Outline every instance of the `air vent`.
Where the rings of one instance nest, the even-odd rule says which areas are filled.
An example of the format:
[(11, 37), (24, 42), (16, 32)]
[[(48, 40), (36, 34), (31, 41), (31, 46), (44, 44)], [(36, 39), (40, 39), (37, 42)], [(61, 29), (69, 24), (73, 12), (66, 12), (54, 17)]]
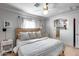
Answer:
[(35, 7), (39, 7), (41, 5), (39, 3), (35, 3), (34, 5)]

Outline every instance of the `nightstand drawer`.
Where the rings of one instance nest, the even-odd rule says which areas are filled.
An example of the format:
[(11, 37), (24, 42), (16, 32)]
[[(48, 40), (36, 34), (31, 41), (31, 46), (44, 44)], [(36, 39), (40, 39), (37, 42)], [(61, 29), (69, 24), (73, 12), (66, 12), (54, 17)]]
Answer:
[(10, 49), (12, 46), (13, 45), (4, 45), (3, 47), (3, 51), (4, 49), (5, 51)]
[(13, 43), (13, 41), (9, 40), (11, 41), (8, 40), (7, 41), (3, 41), (1, 42), (1, 46), (6, 45), (14, 44)]
[(5, 45), (9, 45), (14, 43), (12, 42), (3, 42), (2, 41), (1, 46)]

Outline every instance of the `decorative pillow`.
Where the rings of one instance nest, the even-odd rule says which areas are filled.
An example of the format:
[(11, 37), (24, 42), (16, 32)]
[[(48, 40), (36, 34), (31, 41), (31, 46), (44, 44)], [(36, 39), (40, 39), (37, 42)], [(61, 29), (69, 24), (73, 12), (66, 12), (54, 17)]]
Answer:
[(48, 37), (48, 33), (46, 32), (45, 32), (41, 35), (44, 37)]
[(36, 34), (37, 38), (41, 38), (42, 36), (40, 31), (38, 32), (36, 32)]
[(29, 36), (28, 32), (20, 32), (20, 40), (29, 40)]
[(37, 38), (36, 33), (37, 32), (32, 32), (33, 36), (33, 38)]
[(35, 34), (33, 32), (29, 32), (29, 35), (30, 39), (34, 39), (35, 38)]

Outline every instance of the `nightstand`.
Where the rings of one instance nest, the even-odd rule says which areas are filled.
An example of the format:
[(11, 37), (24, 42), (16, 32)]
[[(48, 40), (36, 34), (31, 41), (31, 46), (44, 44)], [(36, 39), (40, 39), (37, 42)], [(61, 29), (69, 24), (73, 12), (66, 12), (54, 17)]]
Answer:
[(2, 55), (6, 52), (12, 51), (13, 49), (13, 40), (9, 39), (10, 40), (7, 40), (3, 41), (5, 40), (1, 41), (1, 53)]

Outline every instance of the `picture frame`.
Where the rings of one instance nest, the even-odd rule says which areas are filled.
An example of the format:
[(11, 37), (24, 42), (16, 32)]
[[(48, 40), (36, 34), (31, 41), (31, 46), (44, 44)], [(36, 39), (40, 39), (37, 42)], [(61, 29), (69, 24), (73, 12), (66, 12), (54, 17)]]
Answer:
[(67, 24), (68, 26), (67, 21), (67, 19), (63, 19), (62, 18), (54, 20), (54, 27), (61, 29), (67, 29)]
[(7, 20), (4, 20), (4, 27), (7, 28), (11, 28), (12, 26), (11, 21)]

